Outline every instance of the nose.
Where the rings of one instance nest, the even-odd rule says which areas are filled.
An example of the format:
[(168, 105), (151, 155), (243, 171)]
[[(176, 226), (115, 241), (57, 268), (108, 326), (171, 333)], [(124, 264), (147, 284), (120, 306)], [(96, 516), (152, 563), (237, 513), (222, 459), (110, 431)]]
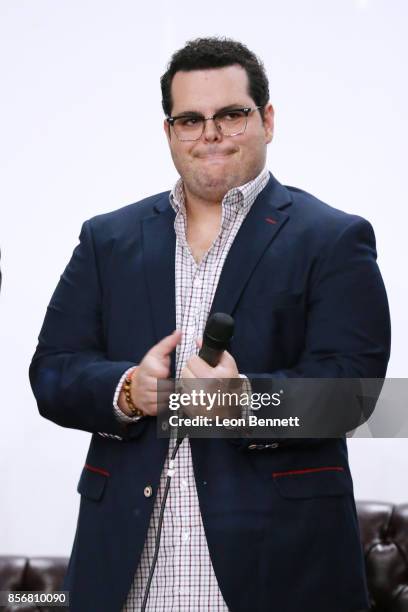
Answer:
[(207, 118), (204, 123), (203, 137), (205, 141), (214, 142), (218, 141), (222, 139), (222, 134), (216, 125), (214, 119), (210, 118)]

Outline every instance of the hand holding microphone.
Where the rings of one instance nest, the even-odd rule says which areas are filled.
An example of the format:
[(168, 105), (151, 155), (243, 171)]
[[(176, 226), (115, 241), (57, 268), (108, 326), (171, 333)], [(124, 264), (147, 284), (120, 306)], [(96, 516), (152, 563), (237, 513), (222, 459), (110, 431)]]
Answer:
[(202, 343), (199, 354), (191, 357), (187, 362), (181, 373), (181, 378), (239, 378), (239, 372), (235, 361), (232, 356), (226, 349), (233, 335), (234, 329), (234, 321), (230, 315), (222, 313), (214, 313), (208, 320), (204, 331)]
[[(198, 392), (203, 391), (214, 396), (218, 391), (229, 392), (234, 391), (240, 393), (242, 386), (242, 381), (234, 358), (226, 349), (234, 331), (234, 321), (229, 315), (222, 313), (216, 313), (209, 318), (204, 332), (203, 339), (199, 344), (200, 349), (199, 354), (191, 357), (181, 372), (182, 386), (182, 391), (190, 394), (194, 391)], [(211, 415), (207, 410), (207, 406), (202, 404), (193, 407), (185, 406), (184, 413), (191, 417), (199, 415), (208, 416), (232, 417), (237, 416), (238, 408), (232, 403), (224, 405), (213, 405)]]

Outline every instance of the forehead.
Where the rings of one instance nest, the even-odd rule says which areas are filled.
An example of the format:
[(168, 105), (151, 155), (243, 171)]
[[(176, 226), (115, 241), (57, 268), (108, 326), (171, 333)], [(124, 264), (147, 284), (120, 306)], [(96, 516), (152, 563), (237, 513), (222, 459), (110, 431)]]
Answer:
[(220, 68), (177, 72), (173, 77), (171, 89), (173, 107), (172, 108), (172, 115), (187, 110), (195, 110), (207, 113), (231, 104), (254, 104), (248, 92), (248, 78), (245, 69), (239, 65)]

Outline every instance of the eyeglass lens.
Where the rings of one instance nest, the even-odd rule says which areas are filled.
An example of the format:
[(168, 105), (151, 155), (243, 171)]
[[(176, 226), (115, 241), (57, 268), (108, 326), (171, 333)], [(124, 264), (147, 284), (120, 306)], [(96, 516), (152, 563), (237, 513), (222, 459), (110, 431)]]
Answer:
[[(214, 117), (214, 121), (219, 131), (226, 136), (232, 136), (237, 135), (245, 131), (247, 120), (247, 112), (240, 109), (234, 109), (217, 113)], [(197, 115), (186, 116), (175, 118), (173, 126), (177, 136), (180, 140), (198, 140), (201, 136), (203, 132), (206, 119), (203, 116)]]

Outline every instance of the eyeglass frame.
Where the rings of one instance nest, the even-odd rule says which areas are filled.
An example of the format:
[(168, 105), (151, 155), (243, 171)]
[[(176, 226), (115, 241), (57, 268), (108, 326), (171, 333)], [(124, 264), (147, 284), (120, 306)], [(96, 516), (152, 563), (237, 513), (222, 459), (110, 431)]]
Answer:
[[(264, 107), (266, 105), (260, 105), (253, 108), (251, 107), (236, 107), (226, 108), (216, 112), (213, 116), (206, 117), (199, 113), (187, 113), (175, 116), (167, 116), (166, 120), (170, 127), (172, 127), (178, 140), (181, 142), (193, 142), (199, 140), (203, 135), (205, 128), (205, 121), (213, 120), (217, 130), (222, 136), (229, 137), (233, 137), (245, 133), (248, 121), (248, 117), (251, 113)], [(217, 115), (235, 111), (244, 111), (246, 120), (244, 127), (241, 131), (234, 134), (224, 134), (215, 121)], [(201, 133), (197, 138), (191, 139), (180, 139), (174, 127), (174, 123), (177, 119), (181, 119), (185, 117), (198, 117), (202, 122), (202, 129)]]

